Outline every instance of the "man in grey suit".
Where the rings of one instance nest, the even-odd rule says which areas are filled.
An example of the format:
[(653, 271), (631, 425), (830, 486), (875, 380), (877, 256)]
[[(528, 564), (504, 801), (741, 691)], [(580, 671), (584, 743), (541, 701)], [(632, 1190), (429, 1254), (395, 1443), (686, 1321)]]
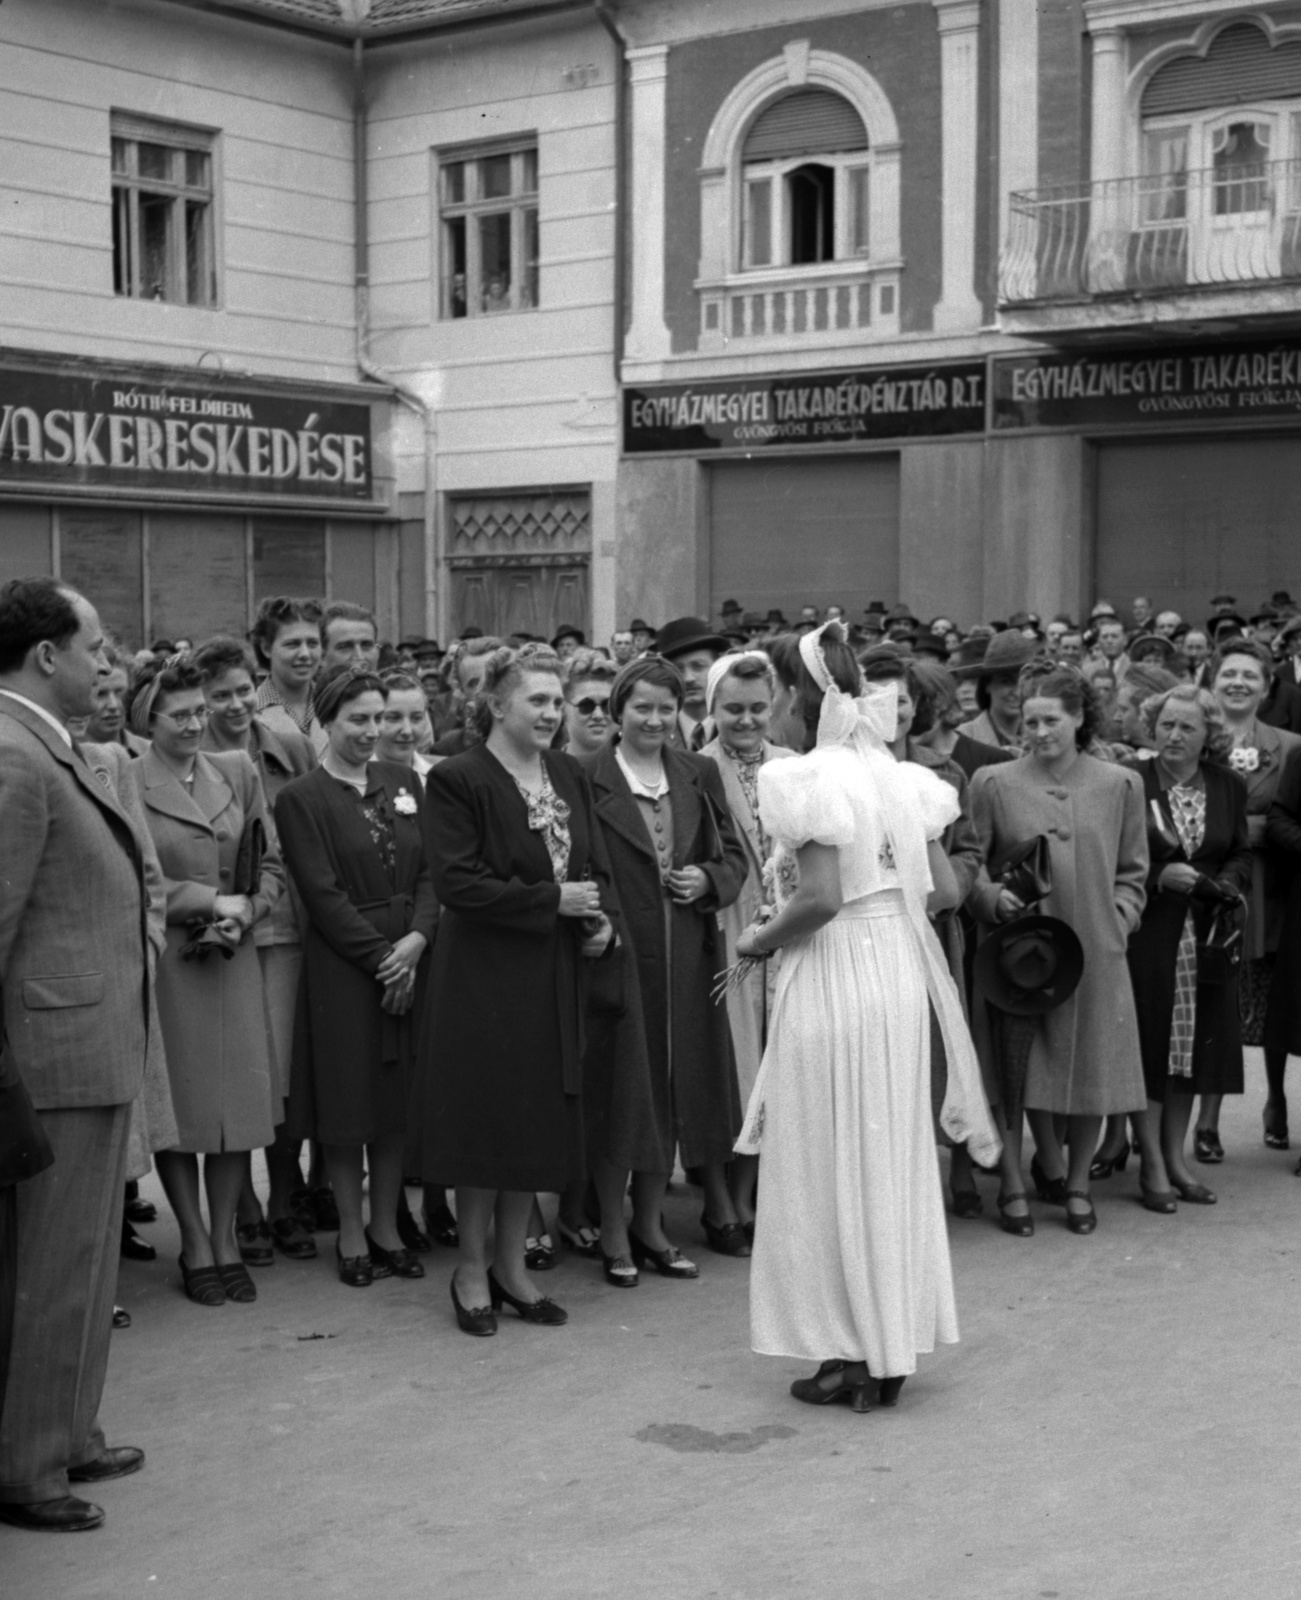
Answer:
[(55, 1155), (51, 1167), (17, 1188), (17, 1293), (10, 1366), (0, 1417), (0, 1521), (38, 1530), (71, 1531), (98, 1526), (104, 1512), (73, 1494), (71, 1486), (102, 1482), (140, 1469), (144, 1452), (131, 1447), (107, 1448), (97, 1418), (107, 1361), (122, 1209), (128, 1115), (143, 1076), (148, 1012), (144, 860), (141, 841), (110, 788), (97, 780), (67, 732), (67, 720), (90, 713), (94, 684), (107, 666), (99, 620), (88, 601), (54, 579), (24, 579), (0, 587), (0, 965), (12, 1057)]

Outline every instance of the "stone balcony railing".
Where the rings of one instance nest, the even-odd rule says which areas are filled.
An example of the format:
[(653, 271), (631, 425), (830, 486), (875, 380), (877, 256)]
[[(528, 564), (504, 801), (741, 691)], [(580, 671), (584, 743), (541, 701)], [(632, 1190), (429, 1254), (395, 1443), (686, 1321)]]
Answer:
[(894, 337), (899, 332), (899, 263), (843, 261), (806, 266), (754, 270), (715, 283), (697, 283), (701, 306), (700, 349), (790, 347), (836, 339), (837, 335), (871, 339)]
[(1259, 286), (1301, 279), (1301, 161), (1276, 161), (1058, 187), (1010, 196), (1008, 233), (1000, 264), (1000, 306), (1008, 307), (1048, 306), (1111, 296), (1140, 297), (1183, 294), (1196, 289)]

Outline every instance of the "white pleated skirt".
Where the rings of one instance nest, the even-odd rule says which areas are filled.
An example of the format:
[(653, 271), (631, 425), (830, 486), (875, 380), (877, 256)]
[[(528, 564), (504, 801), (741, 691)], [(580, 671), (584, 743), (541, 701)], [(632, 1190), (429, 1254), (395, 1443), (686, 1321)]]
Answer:
[(760, 1355), (866, 1361), (874, 1377), (912, 1374), (919, 1354), (959, 1339), (931, 1103), (929, 1006), (922, 959), (900, 895), (892, 891), (846, 905), (833, 922), (783, 952), (764, 1063), (755, 1092), (763, 1096), (758, 1215), (751, 1274), (752, 1346)]

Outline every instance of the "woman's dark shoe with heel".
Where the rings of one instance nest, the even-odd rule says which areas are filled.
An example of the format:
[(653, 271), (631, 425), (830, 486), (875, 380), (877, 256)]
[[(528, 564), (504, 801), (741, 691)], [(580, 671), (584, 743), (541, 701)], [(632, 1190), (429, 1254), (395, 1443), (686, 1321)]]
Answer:
[(983, 1214), (983, 1201), (979, 1193), (973, 1189), (956, 1189), (951, 1191), (953, 1216), (966, 1220), (979, 1219)]
[(491, 1306), (465, 1307), (458, 1298), (454, 1275), (449, 1281), (449, 1288), (458, 1326), (462, 1332), (472, 1336), (483, 1337), (495, 1335), (498, 1330), (496, 1316)]
[[(628, 1234), (631, 1257), (634, 1265), (652, 1267), (661, 1276), (672, 1279), (692, 1280), (699, 1278), (699, 1268), (672, 1245), (663, 1250), (654, 1250), (630, 1229)], [(740, 1224), (731, 1225), (739, 1229)]]
[(848, 1401), (856, 1413), (866, 1413), (872, 1409), (869, 1386), (870, 1374), (865, 1363), (840, 1360), (828, 1360), (821, 1365), (817, 1373), (810, 1377), (793, 1381), (790, 1387), (791, 1396), (805, 1403), (816, 1405), (825, 1405)]
[(635, 1264), (629, 1255), (608, 1256), (602, 1249), (603, 1276), (609, 1285), (619, 1288), (636, 1288), (639, 1283), (639, 1274)]
[(206, 1307), (215, 1307), (225, 1303), (226, 1293), (218, 1269), (214, 1266), (191, 1269), (185, 1264), (184, 1257), (180, 1256), (177, 1261), (182, 1275), (184, 1293), (193, 1303)]
[(257, 1290), (245, 1266), (242, 1262), (225, 1265), (218, 1265), (216, 1269), (225, 1293), (226, 1299), (236, 1304), (251, 1304), (257, 1300)]
[(1089, 1168), (1090, 1181), (1097, 1181), (1125, 1171), (1132, 1148), (1127, 1140), (1116, 1155), (1110, 1157), (1098, 1155)]
[(1194, 1135), (1194, 1158), (1201, 1164), (1221, 1164), (1224, 1159), (1224, 1151), (1217, 1130), (1209, 1128), (1196, 1128)]
[(1172, 1187), (1179, 1199), (1191, 1204), (1210, 1205), (1217, 1203), (1217, 1195), (1206, 1186), (1194, 1182), (1186, 1183), (1172, 1177), (1171, 1181)]
[(354, 1287), (370, 1287), (374, 1281), (374, 1267), (369, 1255), (361, 1255), (345, 1257), (336, 1241), (336, 1261), (338, 1276), (341, 1283)]
[(1030, 1167), (1030, 1175), (1035, 1187), (1038, 1199), (1044, 1203), (1065, 1206), (1067, 1195), (1067, 1181), (1065, 1177), (1049, 1178), (1042, 1166), (1037, 1153), (1032, 1159)]
[(1097, 1224), (1097, 1216), (1088, 1192), (1076, 1190), (1066, 1190), (1066, 1199), (1082, 1200), (1088, 1203), (1088, 1211), (1071, 1211), (1068, 1205), (1066, 1213), (1066, 1222), (1069, 1230), (1075, 1234), (1086, 1235), (1095, 1231)]
[(522, 1320), (536, 1325), (547, 1326), (561, 1326), (568, 1322), (568, 1313), (553, 1301), (545, 1297), (532, 1302), (517, 1298), (504, 1289), (491, 1271), (487, 1274), (493, 1312), (498, 1312), (504, 1304), (510, 1306)]
[(1028, 1195), (1024, 1191), (998, 1195), (997, 1204), (1000, 1214), (1000, 1226), (1005, 1233), (1020, 1237), (1032, 1237), (1035, 1231), (1034, 1219), (1028, 1212), (1023, 1216), (1010, 1215), (1007, 1208), (1018, 1202), (1028, 1202)]
[(407, 1279), (422, 1279), (425, 1275), (425, 1269), (412, 1248), (403, 1248), (395, 1250), (387, 1250), (376, 1243), (367, 1230), (365, 1236), (374, 1278), (395, 1276)]
[(899, 1395), (906, 1380), (904, 1375), (887, 1378), (882, 1378), (879, 1384), (877, 1402), (878, 1406), (884, 1408), (894, 1408), (897, 1404)]
[(1140, 1203), (1146, 1209), (1157, 1214), (1170, 1215), (1177, 1214), (1176, 1194), (1171, 1190), (1157, 1191), (1149, 1189), (1140, 1177)]
[(717, 1253), (739, 1258), (751, 1257), (752, 1249), (743, 1226), (738, 1221), (714, 1225), (702, 1211), (700, 1220), (709, 1248)]

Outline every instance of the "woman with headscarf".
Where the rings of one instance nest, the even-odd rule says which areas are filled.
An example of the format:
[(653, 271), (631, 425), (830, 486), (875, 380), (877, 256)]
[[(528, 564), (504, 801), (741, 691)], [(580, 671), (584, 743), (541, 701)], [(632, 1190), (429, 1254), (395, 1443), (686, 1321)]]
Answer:
[(758, 1214), (751, 1278), (752, 1347), (761, 1354), (824, 1360), (816, 1374), (792, 1384), (793, 1397), (815, 1405), (849, 1399), (857, 1411), (871, 1410), (870, 1380), (878, 1379), (877, 1404), (893, 1405), (919, 1354), (958, 1337), (931, 1103), (929, 1005), (937, 1010), (949, 1068), (943, 1123), (951, 1138), (971, 1141), (976, 1158), (989, 1163), (999, 1153), (960, 1001), (927, 914), (956, 903), (957, 886), (939, 840), (959, 810), (955, 790), (924, 768), (892, 759), (887, 746), (895, 733), (897, 689), (893, 683), (863, 693), (862, 676), (838, 624), (827, 624), (801, 641), (801, 706), (816, 747), (799, 760), (769, 764), (760, 773), (760, 814), (775, 840), (776, 917), (737, 942), (743, 958), (783, 950), (767, 1049), (737, 1149), (763, 1159), (763, 1201)]
[[(734, 827), (747, 852), (748, 872), (738, 897), (718, 913), (729, 967), (737, 961), (736, 942), (755, 920), (767, 899), (764, 875), (774, 847), (759, 817), (758, 774), (768, 762), (793, 757), (795, 752), (769, 742), (767, 732), (773, 711), (777, 678), (767, 652), (753, 648), (721, 656), (711, 667), (706, 684), (706, 707), (717, 734), (699, 753), (717, 762)], [(742, 1110), (748, 1105), (766, 1042), (771, 994), (768, 974), (761, 966), (727, 989), (726, 996)], [(729, 1186), (737, 1217), (749, 1240), (753, 1242), (758, 1158), (735, 1154), (730, 1165)]]

